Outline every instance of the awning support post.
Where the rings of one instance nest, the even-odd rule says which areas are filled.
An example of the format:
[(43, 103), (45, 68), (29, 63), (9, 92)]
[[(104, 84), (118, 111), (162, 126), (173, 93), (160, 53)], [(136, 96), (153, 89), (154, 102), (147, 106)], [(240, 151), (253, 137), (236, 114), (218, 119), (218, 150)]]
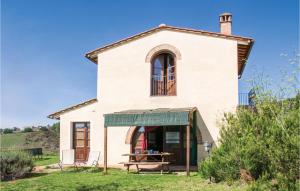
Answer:
[(107, 174), (107, 128), (108, 127), (104, 126), (104, 174)]
[(190, 125), (187, 125), (186, 132), (187, 137), (186, 142), (187, 140), (186, 145), (186, 175), (189, 176), (190, 176)]

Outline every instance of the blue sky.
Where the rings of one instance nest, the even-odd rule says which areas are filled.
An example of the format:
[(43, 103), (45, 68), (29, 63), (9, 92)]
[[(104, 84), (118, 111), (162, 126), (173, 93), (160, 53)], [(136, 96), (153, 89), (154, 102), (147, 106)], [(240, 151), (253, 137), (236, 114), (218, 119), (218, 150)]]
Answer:
[[(162, 23), (173, 26), (193, 28), (219, 32), (218, 14), (230, 11), (233, 15), (233, 34), (251, 37), (256, 40), (242, 78), (239, 83), (240, 92), (246, 92), (250, 89), (245, 80), (251, 78), (258, 72), (262, 72), (272, 78), (275, 84), (279, 82), (279, 75), (281, 70), (291, 71), (291, 67), (287, 63), (288, 58), (298, 49), (299, 37), (299, 0), (255, 0), (219, 1), (215, 0), (199, 1), (153, 0), (149, 1), (133, 0), (123, 1), (76, 0), (1, 0), (1, 127), (11, 127), (16, 126), (21, 127), (29, 125), (50, 124), (56, 121), (45, 118), (48, 114), (68, 106), (96, 97), (96, 65), (85, 58), (84, 54), (89, 51), (101, 46), (154, 27)], [(283, 53), (289, 55), (287, 57), (279, 56)]]

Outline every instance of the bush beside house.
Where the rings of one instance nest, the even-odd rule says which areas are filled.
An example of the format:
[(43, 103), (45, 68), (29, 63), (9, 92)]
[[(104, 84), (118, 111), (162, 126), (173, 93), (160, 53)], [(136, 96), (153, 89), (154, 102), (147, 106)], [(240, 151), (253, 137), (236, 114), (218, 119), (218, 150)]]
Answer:
[(0, 154), (1, 158), (0, 162), (1, 180), (11, 180), (24, 177), (27, 173), (31, 172), (34, 166), (34, 164), (31, 156), (29, 153), (18, 151), (2, 151)]
[(300, 92), (296, 97), (291, 99), (280, 100), (273, 96), (269, 95), (257, 96), (255, 108), (251, 109), (240, 108), (236, 114), (226, 114), (222, 125), (221, 132), (220, 147), (213, 150), (210, 157), (201, 164), (200, 171), (206, 178), (212, 177), (217, 181), (231, 181), (241, 178), (248, 182), (256, 180), (252, 187), (252, 190), (296, 190), (297, 182), (299, 178), (299, 152), (300, 148), (299, 144), (300, 138), (299, 134), (300, 130), (299, 116), (300, 98)]

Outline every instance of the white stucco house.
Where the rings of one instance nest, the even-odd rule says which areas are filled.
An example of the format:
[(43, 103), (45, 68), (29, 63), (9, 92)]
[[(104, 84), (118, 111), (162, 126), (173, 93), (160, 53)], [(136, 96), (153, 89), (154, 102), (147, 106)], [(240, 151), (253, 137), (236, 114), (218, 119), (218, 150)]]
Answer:
[(162, 24), (157, 27), (88, 52), (85, 56), (97, 66), (97, 97), (80, 104), (64, 109), (49, 115), (49, 118), (60, 120), (60, 151), (69, 150), (71, 154), (65, 156), (70, 162), (87, 160), (89, 151), (101, 151), (100, 163), (105, 166), (121, 166), (119, 162), (128, 161), (128, 157), (121, 156), (126, 153), (140, 153), (149, 150), (160, 152), (169, 152), (174, 154), (170, 159), (173, 164), (180, 165), (194, 165), (207, 156), (203, 146), (204, 142), (213, 143), (213, 146), (218, 146), (219, 128), (218, 123), (222, 117), (224, 112), (235, 112), (239, 104), (238, 80), (241, 77), (254, 42), (251, 38), (233, 35), (231, 34), (232, 14), (226, 13), (219, 16), (220, 32), (214, 32), (169, 26)]

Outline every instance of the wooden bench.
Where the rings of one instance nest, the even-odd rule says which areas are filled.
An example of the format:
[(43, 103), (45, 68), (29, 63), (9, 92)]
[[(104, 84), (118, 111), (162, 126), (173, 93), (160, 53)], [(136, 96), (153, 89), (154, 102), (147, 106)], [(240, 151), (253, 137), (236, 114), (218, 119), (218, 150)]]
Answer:
[(136, 165), (137, 171), (138, 174), (140, 171), (139, 167), (137, 166), (140, 165), (161, 165), (161, 175), (163, 172), (163, 168), (165, 164), (168, 168), (168, 173), (169, 171), (169, 166), (170, 162), (164, 162), (152, 161), (154, 162), (150, 161), (141, 161), (139, 162), (134, 161), (130, 162), (122, 162), (118, 164), (122, 164), (127, 167), (127, 171), (129, 174), (129, 170), (130, 166), (135, 165)]

